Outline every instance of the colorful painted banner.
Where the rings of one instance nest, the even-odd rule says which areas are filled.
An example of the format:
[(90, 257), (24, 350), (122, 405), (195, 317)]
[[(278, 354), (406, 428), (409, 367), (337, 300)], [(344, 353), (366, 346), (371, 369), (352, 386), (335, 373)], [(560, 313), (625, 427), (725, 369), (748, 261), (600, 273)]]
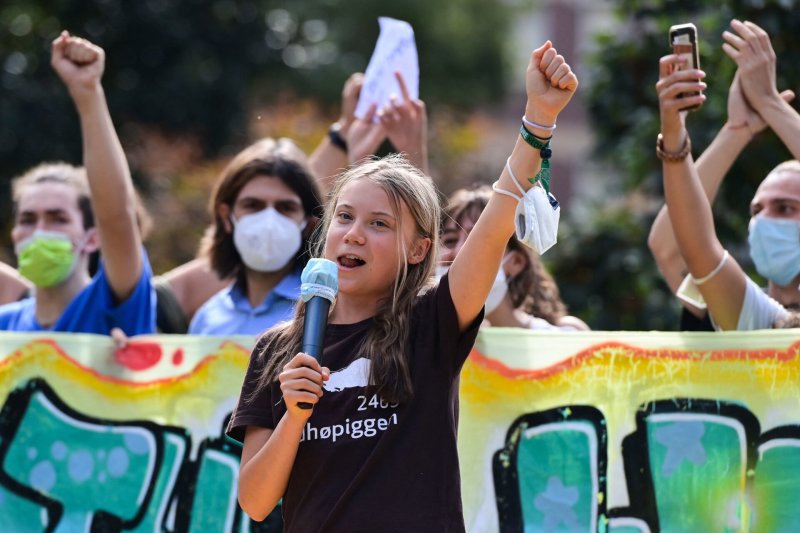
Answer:
[[(633, 333), (550, 333), (500, 329), (484, 330), (462, 374), (459, 441), (465, 519), (469, 531), (612, 531), (616, 533), (651, 531), (800, 531), (800, 337), (797, 330), (721, 334)], [(39, 335), (0, 333), (0, 531), (168, 531), (237, 532), (279, 530), (274, 515), (261, 525), (248, 521), (235, 502), (240, 449), (221, 434), (237, 398), (253, 339), (169, 336), (136, 338), (125, 350), (115, 352), (109, 338), (90, 335)]]
[(459, 445), (465, 517), (469, 531), (501, 531), (720, 532), (725, 531), (800, 532), (800, 330), (782, 330), (740, 333), (582, 333), (560, 334), (494, 328), (482, 332), (462, 375)]
[(236, 498), (240, 448), (223, 437), (223, 429), (237, 399), (254, 338), (223, 339), (204, 337), (166, 336), (136, 339), (124, 350), (115, 352), (110, 338), (92, 335), (53, 334), (49, 336), (0, 333), (0, 497), (0, 532), (176, 531), (207, 532), (277, 531), (273, 517), (255, 527), (240, 510)]

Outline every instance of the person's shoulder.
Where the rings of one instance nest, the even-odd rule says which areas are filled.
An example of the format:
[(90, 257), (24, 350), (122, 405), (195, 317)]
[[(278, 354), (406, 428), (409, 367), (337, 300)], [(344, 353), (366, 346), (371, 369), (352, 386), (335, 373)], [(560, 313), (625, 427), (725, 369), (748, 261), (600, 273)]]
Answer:
[(299, 268), (294, 268), (283, 277), (274, 288), (275, 294), (289, 300), (296, 300), (300, 298), (301, 290), (301, 274), (302, 270)]
[(561, 328), (567, 328), (579, 331), (588, 331), (592, 329), (583, 321), (579, 318), (570, 315), (566, 315), (558, 319), (557, 323), (556, 325)]
[(204, 303), (199, 307), (194, 316), (195, 318), (199, 316), (202, 317), (221, 309), (227, 309), (231, 308), (231, 294), (232, 288), (231, 286), (227, 286), (214, 294)]
[(35, 297), (28, 297), (20, 300), (0, 305), (0, 314), (5, 315), (9, 315), (18, 314), (27, 310), (35, 308)]
[(276, 337), (284, 328), (279, 326), (268, 329), (259, 336), (251, 352), (251, 365), (255, 364), (262, 367), (266, 365), (266, 361), (271, 357), (269, 352), (274, 351), (276, 346), (274, 342)]
[(416, 298), (413, 305), (413, 311), (418, 312), (431, 305), (435, 305), (438, 295), (444, 291), (449, 294), (445, 277), (442, 277), (438, 282), (424, 286), (417, 294)]
[(13, 323), (18, 322), (19, 318), (25, 315), (33, 313), (35, 310), (35, 299), (32, 297), (17, 301), (8, 303), (0, 306), (0, 330), (9, 330)]

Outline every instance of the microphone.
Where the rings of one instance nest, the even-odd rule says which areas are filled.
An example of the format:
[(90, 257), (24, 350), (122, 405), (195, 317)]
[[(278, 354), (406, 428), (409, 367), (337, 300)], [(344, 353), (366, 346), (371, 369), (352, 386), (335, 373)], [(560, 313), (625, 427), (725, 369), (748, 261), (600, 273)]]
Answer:
[[(324, 337), (330, 306), (333, 302), (338, 291), (338, 267), (335, 262), (321, 258), (311, 258), (301, 273), (301, 299), (307, 303), (303, 328), (302, 351), (318, 360), (322, 354)], [(298, 406), (303, 409), (310, 409), (314, 406), (307, 402), (299, 402)]]

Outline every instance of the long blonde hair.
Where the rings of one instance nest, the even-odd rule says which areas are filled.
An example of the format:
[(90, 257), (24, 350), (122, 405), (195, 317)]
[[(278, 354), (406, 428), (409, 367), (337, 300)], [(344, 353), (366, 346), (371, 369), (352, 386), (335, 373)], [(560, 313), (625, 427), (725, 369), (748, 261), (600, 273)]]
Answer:
[[(421, 291), (430, 285), (438, 256), (439, 230), (441, 207), (436, 190), (431, 180), (399, 155), (391, 155), (382, 159), (368, 160), (352, 167), (338, 178), (326, 206), (322, 221), (317, 230), (314, 256), (322, 257), (327, 233), (332, 221), (339, 196), (346, 185), (357, 180), (368, 180), (381, 187), (387, 194), (395, 217), (399, 222), (397, 229), (400, 262), (398, 274), (393, 286), (392, 297), (380, 302), (370, 330), (361, 346), (355, 348), (353, 356), (359, 355), (371, 359), (371, 371), (369, 389), (387, 401), (400, 402), (406, 401), (414, 395), (406, 353), (410, 328), (411, 312), (414, 302)], [(277, 379), (284, 366), (300, 351), (305, 307), (303, 301), (298, 301), (294, 318), (291, 322), (274, 327), (258, 356), (267, 359), (263, 372), (259, 379), (254, 395)], [(431, 246), (423, 260), (415, 264), (408, 264), (408, 253), (403, 237), (401, 210), (403, 202), (407, 205), (415, 223), (415, 237), (431, 239)]]

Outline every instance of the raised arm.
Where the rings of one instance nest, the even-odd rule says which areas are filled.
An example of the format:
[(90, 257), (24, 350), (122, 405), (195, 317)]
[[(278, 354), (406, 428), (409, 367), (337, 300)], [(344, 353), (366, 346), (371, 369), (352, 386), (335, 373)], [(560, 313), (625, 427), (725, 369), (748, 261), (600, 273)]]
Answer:
[(100, 239), (100, 250), (107, 278), (116, 299), (121, 302), (130, 295), (138, 282), (143, 268), (142, 243), (136, 219), (133, 187), (127, 162), (112, 122), (101, 83), (105, 60), (104, 51), (86, 40), (70, 36), (65, 30), (53, 43), (51, 64), (66, 86), (78, 111), (82, 133), (85, 166), (90, 187), (95, 220)]
[[(460, 327), (464, 329), (472, 322), (481, 310), (498, 271), (508, 240), (514, 231), (514, 215), (518, 202), (508, 195), (495, 193), (483, 211), (449, 270), (450, 289), (457, 313)], [(531, 134), (544, 139), (551, 135), (552, 131), (549, 127), (556, 123), (558, 115), (571, 99), (578, 85), (578, 79), (562, 56), (558, 54), (552, 43), (548, 41), (532, 53), (526, 75), (527, 102), (525, 115), (529, 121), (546, 128), (529, 127)], [(537, 175), (542, 164), (541, 150), (534, 148), (519, 136), (511, 155), (496, 184), (497, 189), (514, 192), (518, 190), (509, 170), (513, 172), (524, 189), (528, 190), (533, 186), (527, 179)]]
[[(695, 166), (701, 185), (709, 203), (713, 204), (721, 183), (736, 159), (754, 136), (766, 127), (766, 123), (761, 117), (747, 102), (742, 90), (738, 71), (729, 89), (728, 102), (728, 119), (712, 142), (696, 162)], [(648, 245), (664, 278), (671, 290), (675, 292), (688, 271), (685, 261), (681, 255), (670, 223), (666, 205), (661, 208), (655, 219), (648, 240)], [(704, 312), (684, 302), (683, 305), (700, 317)], [(789, 91), (782, 95), (785, 98), (792, 98), (794, 94)]]
[(699, 288), (707, 304), (711, 316), (722, 329), (736, 329), (743, 301), (747, 277), (733, 258), (725, 259), (725, 252), (716, 234), (710, 204), (700, 182), (690, 151), (690, 142), (685, 125), (685, 108), (700, 103), (705, 99), (705, 95), (678, 97), (682, 93), (703, 90), (706, 85), (700, 81), (706, 75), (700, 70), (675, 70), (675, 66), (684, 61), (675, 54), (662, 57), (659, 67), (659, 80), (656, 86), (659, 98), (661, 125), (664, 192), (670, 220), (678, 246), (692, 276), (697, 279), (711, 276)]
[[(331, 134), (325, 136), (309, 158), (309, 163), (317, 179), (323, 194), (327, 195), (331, 188), (333, 180), (348, 164), (348, 150), (347, 141), (349, 130), (355, 118), (354, 113), (364, 78), (363, 73), (354, 73), (346, 81), (342, 91), (342, 95), (340, 117), (331, 129)], [(334, 143), (331, 136), (337, 136), (344, 145)]]
[(16, 269), (4, 263), (0, 262), (0, 305), (14, 302), (19, 300), (27, 294), (31, 287), (30, 283), (18, 273)]
[(780, 138), (796, 159), (800, 159), (800, 115), (788, 102), (794, 97), (791, 91), (778, 92), (776, 81), (776, 56), (768, 35), (763, 29), (751, 22), (742, 22), (734, 19), (730, 24), (735, 33), (727, 31), (723, 33), (723, 51), (736, 62), (741, 75), (742, 89), (748, 101)]

